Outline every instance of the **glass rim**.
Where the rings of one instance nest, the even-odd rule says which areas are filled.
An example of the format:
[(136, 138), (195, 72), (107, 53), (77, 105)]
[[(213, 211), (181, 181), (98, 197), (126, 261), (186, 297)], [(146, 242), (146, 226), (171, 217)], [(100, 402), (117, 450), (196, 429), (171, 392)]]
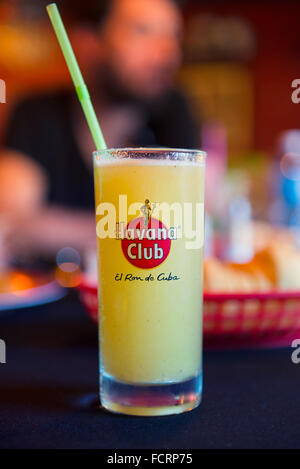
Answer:
[(121, 148), (109, 148), (101, 150), (97, 150), (93, 152), (93, 158), (105, 155), (114, 155), (112, 154), (119, 155), (121, 159), (123, 153), (132, 153), (141, 154), (145, 153), (156, 154), (174, 154), (180, 155), (180, 154), (192, 157), (195, 156), (201, 157), (202, 160), (206, 161), (207, 154), (205, 151), (198, 149), (173, 148), (170, 147), (125, 147)]

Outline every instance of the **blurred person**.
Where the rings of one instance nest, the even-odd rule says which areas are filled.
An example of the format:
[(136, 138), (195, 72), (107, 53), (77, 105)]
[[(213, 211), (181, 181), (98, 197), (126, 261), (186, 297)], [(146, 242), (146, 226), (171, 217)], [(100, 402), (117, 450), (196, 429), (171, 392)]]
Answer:
[[(0, 152), (0, 272), (4, 271), (8, 266), (9, 262), (9, 258), (7, 254), (7, 250), (17, 251), (17, 243), (22, 243), (23, 237), (22, 231), (23, 223), (26, 223), (28, 218), (35, 215), (40, 206), (40, 202), (44, 198), (46, 189), (46, 180), (43, 173), (35, 162), (21, 154), (13, 151)], [(11, 241), (15, 246), (10, 246)], [(15, 236), (17, 232), (20, 236)]]
[[(106, 140), (109, 147), (130, 146), (162, 146), (194, 148), (198, 146), (196, 127), (185, 100), (174, 86), (174, 76), (181, 62), (180, 38), (182, 33), (182, 20), (179, 8), (173, 0), (115, 0), (97, 2), (97, 8), (85, 9), (82, 4), (73, 1), (68, 12), (78, 9), (81, 24), (73, 27), (70, 32), (75, 52), (79, 57)], [(54, 252), (62, 246), (69, 244), (80, 250), (89, 249), (94, 245), (95, 239), (92, 161), (93, 141), (73, 89), (25, 99), (14, 111), (7, 130), (5, 145), (27, 156), (35, 166), (32, 172), (39, 172), (41, 180), (46, 179), (48, 189), (46, 198), (40, 197), (40, 207), (35, 216), (28, 217), (27, 223), (23, 222), (22, 233), (23, 243), (29, 249)], [(28, 176), (28, 184), (35, 184)], [(14, 187), (14, 193), (18, 192), (18, 188)], [(11, 168), (16, 174), (17, 168)]]
[(0, 152), (0, 211), (2, 219), (9, 219), (22, 218), (23, 215), (33, 213), (39, 208), (40, 200), (44, 197), (46, 188), (46, 180), (42, 171), (36, 163), (24, 155), (14, 151)]

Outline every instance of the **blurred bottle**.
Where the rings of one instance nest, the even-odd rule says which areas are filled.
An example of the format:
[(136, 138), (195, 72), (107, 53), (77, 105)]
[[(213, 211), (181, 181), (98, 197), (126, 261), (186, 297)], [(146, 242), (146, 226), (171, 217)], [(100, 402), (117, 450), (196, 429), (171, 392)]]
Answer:
[(208, 257), (215, 255), (222, 255), (223, 247), (224, 221), (224, 215), (227, 203), (226, 175), (227, 171), (227, 137), (225, 128), (220, 122), (208, 122), (202, 128), (201, 138), (203, 150), (207, 152), (206, 181), (206, 204), (205, 241), (205, 256)]
[(233, 198), (229, 205), (229, 247), (227, 256), (232, 262), (239, 263), (244, 263), (248, 262), (253, 258), (254, 252), (253, 231), (252, 214), (251, 205), (248, 199), (241, 196)]
[(252, 208), (250, 200), (250, 190), (251, 184), (249, 174), (245, 171), (240, 169), (231, 171), (229, 175), (230, 198), (226, 212), (227, 216), (227, 248), (225, 257), (229, 260), (236, 263), (244, 263), (248, 262), (253, 258), (254, 252), (254, 240), (253, 225)]
[(224, 187), (226, 183), (227, 159), (227, 140), (226, 129), (221, 123), (215, 122), (205, 123), (202, 129), (202, 135), (201, 137), (203, 150), (207, 152), (206, 185), (206, 207), (209, 212), (214, 217), (223, 212), (223, 208), (225, 200), (225, 194)]

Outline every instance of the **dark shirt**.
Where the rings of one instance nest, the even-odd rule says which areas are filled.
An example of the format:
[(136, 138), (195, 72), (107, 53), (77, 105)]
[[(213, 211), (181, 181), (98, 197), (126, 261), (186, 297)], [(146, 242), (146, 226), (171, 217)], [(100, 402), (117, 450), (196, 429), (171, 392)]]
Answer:
[[(92, 209), (94, 204), (92, 169), (87, 166), (76, 141), (72, 121), (72, 112), (74, 112), (74, 94), (70, 92), (61, 92), (26, 99), (17, 106), (10, 121), (4, 143), (6, 147), (14, 149), (28, 155), (38, 162), (46, 170), (49, 181), (48, 202), (68, 207), (86, 209)], [(157, 146), (179, 148), (195, 148), (199, 141), (195, 124), (186, 102), (182, 95), (176, 91), (172, 91), (162, 100), (159, 105), (145, 110), (146, 121), (143, 127), (132, 143), (132, 146)]]

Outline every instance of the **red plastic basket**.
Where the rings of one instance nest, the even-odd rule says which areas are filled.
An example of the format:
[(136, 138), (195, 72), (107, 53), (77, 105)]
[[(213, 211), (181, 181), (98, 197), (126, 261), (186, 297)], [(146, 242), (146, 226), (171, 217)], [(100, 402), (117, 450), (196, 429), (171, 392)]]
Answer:
[[(204, 293), (204, 318), (203, 323), (204, 337), (207, 345), (231, 345), (235, 343), (247, 345), (289, 345), (295, 336), (300, 338), (300, 291), (284, 292), (273, 291), (266, 293), (241, 293), (237, 294), (229, 293)], [(79, 287), (80, 298), (89, 315), (94, 321), (98, 320), (97, 286), (84, 278)]]
[(204, 331), (208, 334), (241, 334), (245, 333), (258, 334), (264, 332), (270, 332), (286, 330), (295, 330), (300, 328), (300, 292), (275, 292), (261, 293), (225, 294), (219, 293), (215, 294), (209, 293), (205, 293), (204, 298)]

